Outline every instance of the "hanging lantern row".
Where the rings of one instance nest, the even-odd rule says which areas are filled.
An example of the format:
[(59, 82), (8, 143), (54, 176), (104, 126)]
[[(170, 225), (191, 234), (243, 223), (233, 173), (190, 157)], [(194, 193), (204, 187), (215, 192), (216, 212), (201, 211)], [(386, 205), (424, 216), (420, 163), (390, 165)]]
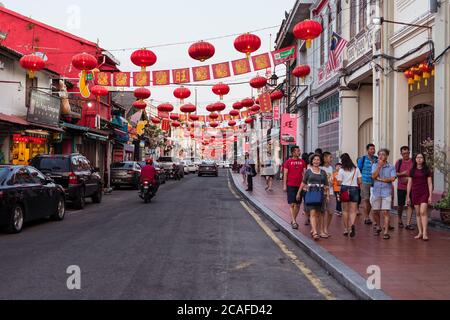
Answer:
[(100, 101), (101, 97), (105, 97), (108, 96), (109, 92), (107, 88), (100, 85), (96, 85), (91, 88), (91, 92), (97, 99), (97, 101)]
[(404, 71), (404, 76), (407, 78), (409, 87), (410, 87), (410, 91), (413, 91), (414, 84), (418, 83), (417, 84), (417, 90), (421, 90), (421, 80), (424, 79), (425, 86), (428, 86), (428, 80), (433, 76), (434, 76), (435, 71), (435, 67), (427, 62), (424, 62), (420, 64)]
[(86, 53), (76, 54), (72, 59), (72, 66), (76, 69), (81, 71), (79, 79), (79, 87), (81, 96), (85, 98), (90, 98), (90, 91), (87, 82), (87, 74), (97, 68), (98, 64), (96, 57)]

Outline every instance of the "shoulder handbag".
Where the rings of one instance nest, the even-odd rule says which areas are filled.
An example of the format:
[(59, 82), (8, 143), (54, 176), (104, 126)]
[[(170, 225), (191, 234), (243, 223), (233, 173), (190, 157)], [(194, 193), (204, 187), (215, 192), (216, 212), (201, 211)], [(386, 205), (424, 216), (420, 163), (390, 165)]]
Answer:
[(322, 206), (323, 204), (324, 198), (324, 194), (323, 190), (324, 189), (319, 186), (310, 186), (308, 190), (305, 195), (305, 204), (308, 206)]
[[(350, 191), (346, 190), (348, 191), (341, 191), (341, 201), (342, 203), (346, 203), (350, 202), (351, 199), (350, 195)], [(356, 174), (357, 169), (355, 167), (354, 171), (353, 178), (352, 176), (351, 183), (352, 183)]]

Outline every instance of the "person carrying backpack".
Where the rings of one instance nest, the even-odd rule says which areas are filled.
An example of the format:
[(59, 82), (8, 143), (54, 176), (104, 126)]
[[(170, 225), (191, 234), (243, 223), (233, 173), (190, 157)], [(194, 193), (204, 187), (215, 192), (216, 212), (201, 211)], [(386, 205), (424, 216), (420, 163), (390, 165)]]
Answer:
[(357, 165), (362, 175), (361, 196), (361, 202), (363, 206), (364, 220), (365, 225), (372, 225), (373, 223), (371, 219), (371, 212), (372, 210), (370, 202), (371, 198), (371, 189), (373, 188), (374, 182), (372, 175), (372, 168), (374, 164), (377, 164), (378, 160), (377, 156), (375, 155), (376, 151), (376, 148), (374, 144), (368, 144), (366, 148), (367, 154), (359, 158)]

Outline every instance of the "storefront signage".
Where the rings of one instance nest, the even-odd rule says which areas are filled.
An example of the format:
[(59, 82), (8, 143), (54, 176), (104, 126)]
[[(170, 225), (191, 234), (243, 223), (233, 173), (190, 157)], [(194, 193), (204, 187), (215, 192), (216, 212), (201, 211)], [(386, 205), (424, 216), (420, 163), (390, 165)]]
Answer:
[(347, 49), (347, 61), (348, 59), (347, 65), (350, 65), (364, 55), (371, 51), (372, 51), (373, 45), (373, 32), (370, 31), (365, 33), (359, 39), (355, 39), (355, 41), (351, 43), (349, 43)]
[(281, 133), (281, 144), (285, 146), (290, 145), (296, 145), (297, 140), (296, 135), (297, 137), (297, 129), (298, 123), (296, 114), (283, 114), (282, 116)]
[(59, 99), (48, 94), (33, 90), (31, 93), (30, 106), (28, 110), (28, 114), (27, 119), (29, 122), (47, 125), (58, 127), (60, 116), (60, 101)]

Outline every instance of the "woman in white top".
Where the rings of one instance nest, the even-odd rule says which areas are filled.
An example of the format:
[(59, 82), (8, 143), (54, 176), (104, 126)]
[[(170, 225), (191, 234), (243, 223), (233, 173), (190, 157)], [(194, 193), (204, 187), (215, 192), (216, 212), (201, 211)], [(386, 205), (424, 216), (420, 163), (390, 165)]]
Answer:
[(362, 182), (362, 175), (360, 171), (356, 166), (349, 155), (346, 153), (341, 156), (342, 169), (339, 172), (337, 178), (339, 187), (341, 185), (341, 199), (343, 207), (343, 222), (345, 230), (344, 235), (353, 238), (356, 236), (355, 221), (356, 221), (359, 198), (359, 188)]
[(275, 176), (276, 172), (275, 171), (274, 163), (271, 159), (271, 153), (268, 153), (267, 156), (268, 157), (264, 162), (262, 166), (261, 175), (261, 176), (265, 178), (266, 182), (266, 186), (265, 190), (269, 192), (273, 192), (273, 180)]

